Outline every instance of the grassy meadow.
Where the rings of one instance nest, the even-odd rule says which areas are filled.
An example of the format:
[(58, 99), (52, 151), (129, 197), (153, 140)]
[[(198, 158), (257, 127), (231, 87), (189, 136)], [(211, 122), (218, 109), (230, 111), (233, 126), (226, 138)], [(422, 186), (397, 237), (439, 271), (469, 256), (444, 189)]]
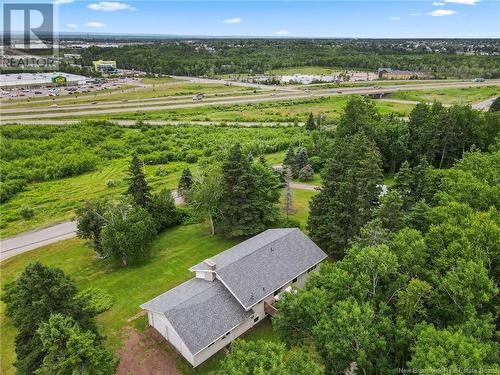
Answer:
[[(146, 111), (108, 113), (100, 115), (80, 115), (76, 112), (63, 117), (57, 117), (57, 119), (76, 119), (85, 120), (98, 119), (121, 120), (142, 120), (195, 121), (205, 121), (235, 123), (240, 122), (292, 122), (296, 119), (304, 122), (309, 111), (315, 114), (323, 113), (328, 120), (339, 117), (350, 95), (305, 99), (298, 99), (257, 103), (218, 105), (214, 105), (198, 107), (169, 109)], [(382, 102), (374, 101), (381, 114), (397, 113), (395, 115), (406, 116), (414, 106), (402, 103)]]
[(405, 100), (431, 102), (438, 101), (444, 104), (473, 104), (500, 95), (500, 85), (485, 85), (485, 86), (462, 88), (449, 88), (413, 91), (400, 91), (390, 95), (391, 98)]

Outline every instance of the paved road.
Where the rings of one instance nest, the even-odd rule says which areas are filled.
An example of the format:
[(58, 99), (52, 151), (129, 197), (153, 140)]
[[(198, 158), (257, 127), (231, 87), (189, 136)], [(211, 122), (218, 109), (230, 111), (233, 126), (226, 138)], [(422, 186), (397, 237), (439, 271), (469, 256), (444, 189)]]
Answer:
[(76, 236), (76, 223), (74, 222), (68, 221), (45, 228), (25, 233), (12, 237), (4, 239), (0, 242), (0, 260), (3, 260), (18, 254), (28, 251), (56, 242)]
[(495, 97), (488, 99), (474, 104), (471, 106), (475, 109), (484, 111), (488, 111), (491, 106), (496, 98), (497, 97)]
[[(53, 243), (63, 240), (71, 238), (76, 236), (76, 222), (70, 221), (66, 221), (45, 228), (39, 229), (24, 233), (11, 237), (0, 240), (0, 261), (25, 252)], [(172, 194), (176, 205), (184, 203), (183, 198), (174, 190)]]
[[(486, 83), (460, 82), (441, 82), (434, 84), (393, 85), (377, 88), (372, 86), (368, 87), (359, 87), (319, 90), (312, 92), (306, 92), (297, 90), (284, 92), (283, 91), (266, 94), (258, 93), (260, 94), (241, 96), (230, 96), (218, 98), (208, 98), (200, 102), (195, 102), (189, 101), (184, 103), (177, 101), (172, 103), (167, 101), (161, 104), (153, 105), (150, 103), (124, 103), (116, 108), (110, 108), (102, 107), (98, 104), (90, 106), (86, 105), (76, 106), (70, 106), (70, 112), (64, 111), (65, 106), (48, 109), (47, 113), (34, 114), (32, 108), (18, 108), (16, 113), (10, 113), (4, 112), (2, 116), (2, 123), (7, 123), (22, 119), (35, 119), (97, 115), (116, 113), (142, 112), (148, 111), (183, 108), (193, 108), (220, 105), (241, 104), (256, 103), (274, 101), (336, 96), (344, 94), (375, 95), (381, 95), (403, 90), (422, 90), (457, 87), (477, 87), (487, 85), (500, 85), (500, 80), (491, 80)], [(77, 112), (76, 109), (82, 109)]]

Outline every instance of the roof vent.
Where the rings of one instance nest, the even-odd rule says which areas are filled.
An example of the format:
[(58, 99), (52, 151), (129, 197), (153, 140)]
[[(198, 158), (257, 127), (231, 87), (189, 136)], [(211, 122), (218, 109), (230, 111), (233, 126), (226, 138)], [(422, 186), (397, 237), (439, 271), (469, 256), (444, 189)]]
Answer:
[(273, 252), (274, 251), (273, 247), (270, 247), (270, 251)]
[(211, 259), (205, 259), (203, 262), (208, 266), (210, 270), (214, 271), (216, 268), (216, 263)]

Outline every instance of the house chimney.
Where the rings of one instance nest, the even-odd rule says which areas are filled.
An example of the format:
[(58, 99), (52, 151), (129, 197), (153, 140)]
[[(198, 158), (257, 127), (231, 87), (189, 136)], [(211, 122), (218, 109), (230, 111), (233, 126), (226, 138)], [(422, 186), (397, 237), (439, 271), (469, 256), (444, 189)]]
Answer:
[(209, 259), (205, 259), (203, 262), (208, 266), (211, 271), (215, 271), (216, 267), (216, 263), (213, 260)]

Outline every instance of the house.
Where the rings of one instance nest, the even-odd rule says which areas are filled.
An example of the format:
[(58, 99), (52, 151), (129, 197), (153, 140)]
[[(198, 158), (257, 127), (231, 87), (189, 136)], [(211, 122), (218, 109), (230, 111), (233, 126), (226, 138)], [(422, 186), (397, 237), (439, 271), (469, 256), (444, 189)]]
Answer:
[(317, 272), (318, 264), (328, 256), (310, 239), (298, 229), (294, 228), (267, 230), (225, 251), (190, 268), (195, 277), (143, 304), (141, 308), (147, 311), (149, 324), (165, 337), (192, 366), (196, 367), (216, 353), (268, 315), (273, 315), (276, 311), (273, 305), (280, 297), (280, 293), (292, 291), (294, 287), (300, 288), (304, 286), (311, 272)]
[(418, 79), (425, 78), (427, 75), (421, 72), (404, 70), (397, 70), (389, 68), (378, 68), (378, 75), (379, 79), (384, 79), (388, 80), (395, 79), (405, 80), (412, 79)]

